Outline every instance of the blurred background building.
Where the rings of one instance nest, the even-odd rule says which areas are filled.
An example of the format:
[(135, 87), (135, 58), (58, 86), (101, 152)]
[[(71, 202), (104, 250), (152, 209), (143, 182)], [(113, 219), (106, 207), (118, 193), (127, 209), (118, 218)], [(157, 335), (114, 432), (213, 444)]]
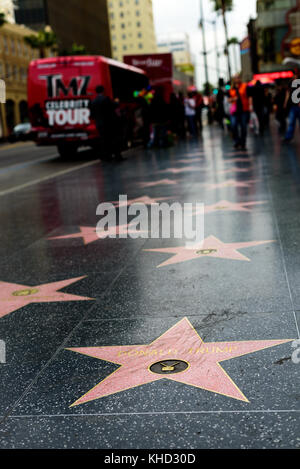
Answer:
[(173, 57), (173, 63), (176, 69), (193, 77), (194, 75), (194, 66), (192, 62), (188, 35), (184, 33), (170, 33), (170, 34), (158, 37), (157, 44), (158, 52), (163, 53), (171, 53)]
[(15, 0), (15, 15), (16, 23), (25, 25), (37, 31), (45, 28), (49, 24), (57, 36), (59, 49), (67, 51), (71, 49), (74, 43), (84, 46), (88, 54), (93, 54), (104, 55), (110, 57), (111, 52), (107, 4), (107, 0), (68, 0), (64, 3), (59, 0)]
[(107, 1), (108, 7), (110, 35), (112, 50), (112, 55), (116, 60), (123, 61), (123, 56), (130, 54), (149, 54), (157, 52), (155, 32), (153, 15), (152, 0), (126, 0), (120, 1), (114, 0), (112, 1)]
[(300, 58), (300, 0), (257, 0), (257, 15), (256, 19), (251, 19), (248, 24), (248, 36), (241, 43), (241, 54), (243, 78), (247, 79), (251, 74), (279, 72), (291, 68), (283, 63), (284, 58), (289, 57)]
[(190, 51), (189, 40), (188, 35), (184, 33), (180, 34), (174, 33), (170, 33), (170, 34), (158, 37), (157, 42), (158, 52), (165, 53), (172, 53), (173, 57), (174, 65), (179, 66), (186, 64), (191, 64), (191, 56)]
[[(257, 5), (257, 18), (255, 24), (257, 35), (257, 47), (259, 71), (263, 73), (287, 69), (282, 63), (284, 58), (283, 49), (283, 43), (289, 31), (290, 25), (290, 18), (288, 14), (293, 8), (297, 7), (298, 1), (296, 0), (258, 0)], [(290, 33), (291, 39), (296, 33), (296, 31)]]
[(0, 28), (0, 78), (5, 80), (6, 86), (6, 104), (0, 103), (0, 138), (8, 136), (11, 129), (17, 124), (27, 120), (27, 69), (30, 61), (38, 57), (39, 53), (24, 42), (24, 37), (34, 33), (34, 31), (26, 27), (14, 24), (13, 10), (6, 10), (9, 6), (7, 1), (4, 8), (1, 0), (0, 12), (9, 13), (6, 17), (6, 22)]

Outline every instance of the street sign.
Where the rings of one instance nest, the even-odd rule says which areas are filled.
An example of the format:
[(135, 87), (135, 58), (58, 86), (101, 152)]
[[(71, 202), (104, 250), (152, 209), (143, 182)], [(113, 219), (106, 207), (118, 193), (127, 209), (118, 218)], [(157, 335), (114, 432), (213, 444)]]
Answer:
[(290, 51), (293, 55), (300, 56), (300, 38), (294, 38), (290, 43)]

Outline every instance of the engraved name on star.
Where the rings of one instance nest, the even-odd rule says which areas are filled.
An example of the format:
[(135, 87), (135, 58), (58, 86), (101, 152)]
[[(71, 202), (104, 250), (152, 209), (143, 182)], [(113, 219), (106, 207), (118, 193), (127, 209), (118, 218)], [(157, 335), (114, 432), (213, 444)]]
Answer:
[(59, 290), (81, 280), (87, 276), (83, 276), (81, 277), (34, 286), (24, 285), (0, 281), (0, 318), (1, 318), (19, 309), (32, 303), (64, 302), (65, 301), (84, 301), (93, 300), (93, 298), (84, 297), (59, 291)]
[[(113, 227), (108, 226), (106, 230), (100, 230), (95, 227), (80, 227), (80, 232), (76, 233), (54, 237), (48, 238), (50, 240), (67, 239), (71, 239), (82, 238), (85, 246), (96, 241), (100, 239), (105, 239), (108, 237), (117, 237), (118, 235), (134, 233), (136, 235), (137, 231), (131, 224), (124, 224), (126, 225), (111, 226)], [(144, 233), (144, 231), (138, 231), (140, 233)]]
[(157, 266), (157, 268), (189, 261), (197, 259), (201, 259), (210, 257), (213, 258), (219, 258), (232, 260), (249, 261), (251, 260), (239, 252), (240, 249), (243, 249), (257, 246), (269, 243), (275, 242), (274, 240), (233, 243), (224, 243), (214, 236), (211, 235), (205, 239), (200, 245), (164, 248), (148, 249), (143, 250), (147, 252), (154, 252), (168, 254), (173, 254), (170, 258)]
[[(68, 348), (67, 350), (97, 359), (113, 363), (120, 366), (116, 370), (73, 403), (71, 407), (76, 406), (143, 385), (164, 379), (170, 380), (234, 399), (249, 403), (248, 399), (233, 381), (221, 365), (222, 362), (286, 343), (294, 339), (209, 342), (205, 343), (187, 318), (184, 318), (151, 343), (146, 345), (113, 346), (95, 347), (82, 347)], [(182, 371), (175, 368), (180, 362), (184, 364)], [(153, 365), (157, 365), (160, 372), (154, 371)], [(172, 374), (172, 370), (177, 372)]]

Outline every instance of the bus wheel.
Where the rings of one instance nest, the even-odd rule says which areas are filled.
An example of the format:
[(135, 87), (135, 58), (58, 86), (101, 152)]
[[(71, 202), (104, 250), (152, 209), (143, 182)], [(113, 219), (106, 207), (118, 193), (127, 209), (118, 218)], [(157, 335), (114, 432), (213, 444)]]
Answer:
[(68, 158), (73, 156), (77, 153), (77, 149), (78, 149), (76, 145), (65, 144), (61, 144), (57, 146), (57, 148), (59, 155), (63, 158)]

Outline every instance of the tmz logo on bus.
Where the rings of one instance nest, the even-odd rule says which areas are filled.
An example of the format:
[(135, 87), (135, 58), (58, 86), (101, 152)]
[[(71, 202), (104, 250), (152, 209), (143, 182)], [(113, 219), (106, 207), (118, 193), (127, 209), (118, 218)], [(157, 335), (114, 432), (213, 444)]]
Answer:
[[(59, 125), (59, 126), (70, 125), (77, 125), (90, 124), (90, 120), (89, 99), (77, 99), (80, 97), (86, 96), (89, 83), (91, 79), (90, 75), (75, 77), (71, 78), (68, 84), (63, 82), (61, 74), (52, 75), (40, 75), (39, 79), (46, 81), (48, 99), (45, 104), (48, 121), (50, 126)], [(68, 99), (60, 99), (62, 98), (70, 98)]]

